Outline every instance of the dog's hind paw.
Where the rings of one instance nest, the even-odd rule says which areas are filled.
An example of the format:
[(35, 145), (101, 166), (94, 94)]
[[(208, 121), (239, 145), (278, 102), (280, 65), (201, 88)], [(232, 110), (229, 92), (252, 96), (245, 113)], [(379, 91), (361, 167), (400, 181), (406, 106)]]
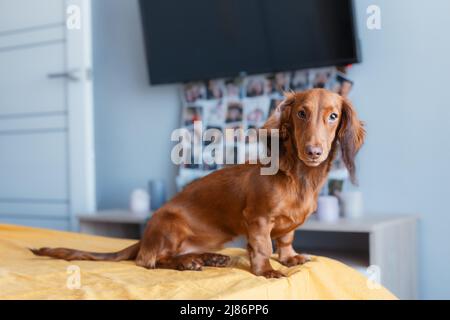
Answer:
[(197, 258), (193, 258), (191, 259), (180, 259), (180, 260), (177, 264), (176, 268), (181, 271), (187, 270), (194, 271), (201, 271), (204, 264), (204, 263), (201, 259)]
[(230, 261), (231, 260), (229, 256), (213, 253), (205, 253), (201, 255), (201, 257), (205, 266), (218, 267), (225, 267), (229, 265)]

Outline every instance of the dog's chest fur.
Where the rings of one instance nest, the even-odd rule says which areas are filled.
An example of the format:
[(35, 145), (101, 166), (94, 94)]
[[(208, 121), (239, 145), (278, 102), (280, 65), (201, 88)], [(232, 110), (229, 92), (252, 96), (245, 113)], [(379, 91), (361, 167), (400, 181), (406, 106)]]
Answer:
[(307, 190), (301, 187), (293, 186), (284, 195), (283, 200), (278, 203), (276, 210), (278, 213), (275, 218), (274, 222), (273, 233), (275, 235), (282, 235), (291, 231), (302, 225), (307, 219), (317, 208), (317, 192), (315, 191)]

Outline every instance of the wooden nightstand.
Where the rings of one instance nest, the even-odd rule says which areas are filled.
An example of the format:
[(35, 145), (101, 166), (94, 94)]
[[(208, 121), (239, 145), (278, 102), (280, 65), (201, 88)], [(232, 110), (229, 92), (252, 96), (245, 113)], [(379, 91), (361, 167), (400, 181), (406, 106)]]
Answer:
[(80, 232), (90, 234), (111, 237), (134, 239), (140, 239), (146, 224), (152, 213), (144, 214), (135, 214), (127, 210), (102, 210), (104, 211), (99, 211), (93, 214), (81, 214), (77, 215)]
[(324, 222), (311, 218), (297, 230), (294, 245), (298, 251), (329, 257), (340, 261), (358, 270), (367, 276), (372, 272), (380, 271), (381, 284), (390, 290), (401, 299), (418, 299), (417, 246), (417, 216), (405, 215), (367, 215), (356, 219), (341, 219), (335, 222)]

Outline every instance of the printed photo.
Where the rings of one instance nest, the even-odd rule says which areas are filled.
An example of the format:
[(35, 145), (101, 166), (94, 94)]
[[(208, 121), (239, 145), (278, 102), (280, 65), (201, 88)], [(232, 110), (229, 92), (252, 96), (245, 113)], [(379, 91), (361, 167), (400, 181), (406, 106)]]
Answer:
[(279, 72), (281, 73), (276, 73), (267, 77), (267, 93), (270, 94), (275, 94), (282, 95), (286, 90), (287, 92), (290, 88), (290, 82), (291, 76), (289, 72)]
[(263, 77), (257, 76), (259, 77), (249, 77), (246, 81), (246, 86), (245, 84), (246, 90), (246, 96), (249, 97), (256, 97), (261, 96), (265, 94), (266, 81), (267, 80)]
[(312, 76), (313, 80), (312, 81), (312, 87), (315, 88), (321, 88), (328, 89), (329, 87), (329, 83), (333, 74), (335, 73), (335, 69), (333, 68), (320, 68), (322, 69), (317, 69), (313, 71)]
[(227, 106), (226, 123), (241, 122), (243, 121), (243, 106), (241, 102), (236, 101), (234, 102), (228, 102)]
[(291, 81), (291, 89), (295, 91), (304, 91), (310, 89), (311, 85), (310, 78), (310, 71), (308, 70), (298, 70), (293, 73)]
[(337, 73), (333, 84), (331, 90), (334, 92), (339, 94), (344, 97), (348, 97), (349, 94), (353, 86), (353, 81), (352, 81), (342, 73)]
[(209, 126), (221, 126), (224, 124), (225, 120), (225, 105), (223, 100), (220, 100), (216, 101), (209, 101), (204, 105), (205, 113), (205, 117), (206, 125)]
[(275, 84), (276, 90), (282, 93), (289, 90), (290, 89), (290, 85), (291, 73), (289, 72), (284, 72), (282, 73), (276, 73), (275, 76)]
[(271, 99), (268, 113), (268, 117), (270, 117), (274, 111), (275, 111), (279, 104), (281, 104), (283, 101), (283, 99)]
[(270, 99), (267, 97), (260, 97), (258, 98), (248, 98), (244, 100), (244, 115), (245, 121), (248, 126), (254, 126), (259, 127), (264, 123), (267, 118), (270, 103)]
[(184, 93), (185, 101), (189, 103), (192, 103), (198, 100), (205, 99), (206, 99), (206, 88), (204, 84), (204, 83), (197, 82), (195, 83), (189, 83), (185, 85), (184, 89)]
[(189, 106), (185, 108), (184, 107), (184, 111), (183, 122), (185, 126), (189, 126), (193, 125), (195, 121), (201, 121), (203, 118), (203, 108), (200, 106)]
[(239, 99), (241, 96), (241, 88), (240, 81), (236, 79), (227, 79), (226, 81), (225, 79), (225, 84), (226, 96), (229, 98)]
[(208, 80), (206, 84), (206, 91), (207, 99), (210, 100), (215, 99), (219, 99), (223, 98), (225, 89), (223, 80)]

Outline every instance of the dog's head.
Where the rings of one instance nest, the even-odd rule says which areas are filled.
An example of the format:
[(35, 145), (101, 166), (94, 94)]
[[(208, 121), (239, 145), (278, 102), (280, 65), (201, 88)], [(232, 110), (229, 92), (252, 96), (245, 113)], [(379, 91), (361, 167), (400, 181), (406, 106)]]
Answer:
[(355, 183), (355, 167), (354, 160), (357, 153), (364, 141), (365, 131), (362, 123), (358, 118), (355, 110), (350, 102), (339, 95), (323, 89), (314, 89), (301, 93), (290, 93), (286, 94), (285, 100), (279, 105), (263, 127), (267, 129), (279, 129), (280, 137), (291, 152), (308, 167), (316, 167), (327, 160), (334, 145), (338, 140), (341, 147), (343, 160), (350, 174), (351, 180)]

